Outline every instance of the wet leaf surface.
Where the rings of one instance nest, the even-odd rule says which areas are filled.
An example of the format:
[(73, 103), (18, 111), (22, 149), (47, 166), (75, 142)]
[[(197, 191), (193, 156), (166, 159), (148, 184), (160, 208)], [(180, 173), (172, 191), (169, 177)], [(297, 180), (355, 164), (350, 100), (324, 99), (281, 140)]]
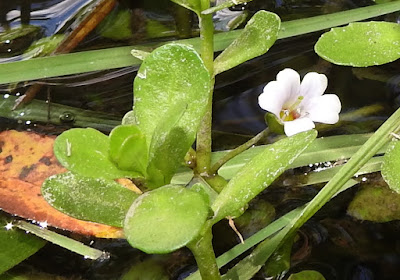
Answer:
[(263, 11), (259, 11), (251, 18), (237, 39), (228, 46), (215, 60), (214, 75), (230, 69), (246, 61), (266, 53), (276, 40), (277, 38), (280, 27), (280, 18), (274, 13)]
[(233, 217), (252, 199), (271, 184), (275, 179), (283, 173), (286, 169), (309, 145), (316, 137), (318, 133), (314, 130), (309, 131), (303, 132), (290, 137), (285, 138), (271, 145), (261, 153), (256, 156), (239, 170), (235, 176), (231, 179), (218, 196), (213, 203), (211, 207), (215, 213), (214, 218), (216, 222), (223, 218), (228, 216)]
[(45, 179), (52, 175), (66, 172), (67, 170), (60, 165), (54, 155), (53, 150), (54, 137), (46, 136), (28, 132), (19, 132), (11, 130), (0, 132), (0, 208), (9, 213), (15, 215), (40, 222), (47, 221), (48, 225), (75, 232), (82, 234), (111, 238), (122, 237), (121, 229), (99, 224), (81, 221), (70, 217), (58, 211), (49, 205), (44, 199), (41, 194), (41, 186)]
[(400, 194), (400, 141), (396, 140), (389, 144), (383, 160), (381, 173), (383, 178), (392, 190)]
[(137, 125), (121, 125), (114, 128), (111, 132), (109, 136), (109, 143), (110, 143), (108, 152), (110, 159), (116, 164), (119, 169), (124, 170), (129, 170), (136, 171), (144, 175), (146, 174), (146, 170), (148, 157), (148, 150), (146, 141), (145, 137)]
[(62, 212), (79, 219), (97, 222), (113, 226), (122, 227), (125, 216), (129, 208), (133, 202), (139, 195), (132, 191), (111, 180), (87, 177), (67, 172), (68, 173), (59, 174), (49, 177), (44, 183), (42, 187), (42, 193), (45, 199), (54, 207)]
[(400, 58), (400, 27), (398, 23), (382, 22), (364, 22), (362, 23), (350, 23), (349, 26), (333, 28), (328, 32), (322, 35), (315, 46), (315, 51), (324, 59), (336, 64), (349, 66), (362, 67), (385, 64)]
[(348, 207), (347, 212), (350, 215), (358, 219), (382, 223), (382, 222), (386, 222), (400, 219), (400, 194), (398, 194), (389, 189), (386, 184), (385, 186), (378, 185), (366, 185), (361, 188), (357, 193)]
[(109, 137), (102, 133), (92, 128), (75, 128), (64, 132), (55, 139), (54, 146), (54, 152), (57, 158), (64, 167), (73, 172), (89, 177), (111, 179), (116, 179), (126, 177), (132, 178), (141, 176), (137, 172), (121, 170), (110, 160), (108, 152), (109, 148)]
[(132, 246), (141, 250), (147, 253), (168, 253), (173, 251), (186, 245), (198, 235), (207, 217), (209, 208), (202, 195), (198, 193), (180, 186), (168, 185), (146, 193), (139, 197), (130, 208), (125, 219), (124, 231), (128, 241)]
[(137, 124), (139, 125), (146, 136), (148, 145), (150, 144), (155, 129), (164, 121), (165, 115), (173, 111), (181, 112), (183, 106), (188, 106), (178, 124), (190, 135), (195, 134), (205, 111), (209, 97), (210, 83), (210, 76), (199, 55), (194, 49), (186, 45), (181, 44), (171, 43), (158, 48), (145, 58), (134, 81), (134, 110)]

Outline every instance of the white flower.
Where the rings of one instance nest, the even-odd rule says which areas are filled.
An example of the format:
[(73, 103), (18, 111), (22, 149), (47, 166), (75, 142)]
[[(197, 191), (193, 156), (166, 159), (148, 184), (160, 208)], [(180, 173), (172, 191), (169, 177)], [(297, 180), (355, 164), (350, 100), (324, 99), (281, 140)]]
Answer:
[(263, 92), (259, 97), (259, 104), (261, 108), (272, 113), (283, 123), (285, 134), (289, 136), (315, 128), (314, 122), (333, 124), (339, 121), (339, 113), (341, 109), (341, 104), (337, 95), (333, 94), (323, 94), (327, 87), (327, 76), (314, 72), (306, 73), (300, 85), (300, 76), (295, 70), (287, 68), (279, 72), (275, 81), (269, 82), (264, 88)]

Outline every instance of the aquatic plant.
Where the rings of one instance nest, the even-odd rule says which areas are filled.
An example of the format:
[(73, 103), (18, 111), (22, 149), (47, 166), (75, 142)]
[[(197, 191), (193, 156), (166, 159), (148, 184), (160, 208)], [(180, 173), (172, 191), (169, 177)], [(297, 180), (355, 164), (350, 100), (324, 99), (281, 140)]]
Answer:
[[(227, 152), (216, 164), (211, 161), (211, 127), (213, 88), (215, 76), (253, 58), (265, 54), (278, 37), (281, 24), (278, 15), (265, 11), (259, 11), (252, 17), (234, 41), (214, 59), (212, 12), (228, 7), (226, 3), (211, 10), (209, 0), (173, 0), (178, 4), (197, 13), (200, 25), (200, 53), (190, 45), (174, 42), (165, 44), (148, 53), (141, 50), (134, 50), (133, 54), (142, 61), (134, 82), (134, 102), (132, 111), (126, 114), (121, 124), (115, 127), (108, 136), (92, 128), (76, 128), (66, 131), (58, 136), (54, 144), (54, 153), (59, 161), (69, 172), (51, 176), (44, 183), (42, 189), (43, 196), (52, 206), (69, 215), (82, 219), (123, 228), (126, 239), (134, 247), (151, 254), (162, 254), (172, 252), (185, 246), (192, 250), (200, 272), (192, 274), (188, 279), (197, 279), (200, 274), (203, 279), (250, 279), (268, 259), (279, 263), (280, 255), (288, 256), (287, 249), (296, 230), (337, 193), (355, 184), (351, 179), (366, 162), (396, 136), (400, 127), (400, 111), (395, 112), (331, 179), (311, 202), (286, 216), (290, 218), (277, 229), (262, 233), (264, 241), (248, 256), (221, 277), (219, 270), (221, 263), (215, 257), (212, 244), (212, 226), (226, 218), (234, 229), (233, 219), (242, 215), (250, 201), (269, 186), (311, 145), (317, 136), (313, 122), (336, 124), (340, 110), (340, 102), (336, 95), (324, 94), (328, 82), (324, 75), (316, 73), (307, 74), (300, 85), (300, 77), (294, 70), (286, 69), (277, 75), (277, 80), (267, 84), (259, 100), (261, 107), (271, 112), (283, 123), (286, 137), (267, 146), (249, 160), (230, 178), (219, 173), (224, 165), (266, 135), (257, 136), (242, 146)], [(390, 51), (391, 60), (400, 56), (398, 36), (390, 36), (392, 31), (398, 34), (398, 26), (389, 25), (389, 49), (382, 53), (374, 51), (375, 58), (385, 56)], [(113, 180), (127, 177), (138, 186), (142, 193), (136, 193), (125, 188)], [(331, 51), (320, 48), (318, 52), (336, 59), (337, 49)], [(190, 174), (190, 180), (183, 181), (176, 178), (183, 169)], [(31, 231), (35, 231), (22, 222), (19, 227)], [(383, 63), (384, 59), (374, 59), (373, 63)], [(254, 245), (243, 241), (247, 249)], [(333, 37), (338, 42), (347, 38)], [(359, 33), (355, 25), (352, 32)], [(358, 63), (357, 56), (351, 64)], [(358, 47), (352, 47), (352, 52), (357, 51)], [(398, 184), (397, 177), (391, 181)]]

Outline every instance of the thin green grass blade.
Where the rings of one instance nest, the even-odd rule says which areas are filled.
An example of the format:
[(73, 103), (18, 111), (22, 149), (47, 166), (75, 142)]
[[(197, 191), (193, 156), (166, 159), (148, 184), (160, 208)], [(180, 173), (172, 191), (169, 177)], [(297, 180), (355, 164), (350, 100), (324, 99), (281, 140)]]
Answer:
[(41, 238), (81, 255), (89, 259), (108, 259), (108, 253), (87, 246), (82, 243), (46, 229), (29, 223), (21, 220), (14, 223), (15, 226), (19, 228), (35, 235)]
[[(161, 43), (141, 46), (134, 46), (120, 47), (67, 54), (33, 59), (22, 61), (6, 63), (0, 65), (0, 84), (39, 79), (94, 71), (140, 65), (141, 61), (131, 55), (132, 48), (150, 50), (161, 45)], [(278, 35), (278, 39), (286, 38), (326, 29), (332, 27), (386, 14), (400, 10), (400, 0), (388, 3), (360, 8), (341, 12), (285, 22), (281, 23), (281, 29)], [(221, 51), (233, 42), (242, 30), (235, 30), (229, 32), (219, 33), (215, 35), (215, 39), (214, 52)], [(190, 39), (179, 40), (180, 43), (189, 44), (199, 51), (200, 41), (199, 37)]]

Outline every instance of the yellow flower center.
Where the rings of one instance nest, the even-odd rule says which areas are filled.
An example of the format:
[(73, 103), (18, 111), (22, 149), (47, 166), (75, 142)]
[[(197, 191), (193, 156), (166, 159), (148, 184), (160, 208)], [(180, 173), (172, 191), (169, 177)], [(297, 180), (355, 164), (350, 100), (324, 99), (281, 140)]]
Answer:
[(285, 106), (280, 112), (280, 117), (282, 121), (292, 121), (299, 118), (301, 115), (300, 109), (299, 106), (301, 102), (304, 98), (303, 96), (299, 96), (295, 102), (291, 105), (289, 106)]

